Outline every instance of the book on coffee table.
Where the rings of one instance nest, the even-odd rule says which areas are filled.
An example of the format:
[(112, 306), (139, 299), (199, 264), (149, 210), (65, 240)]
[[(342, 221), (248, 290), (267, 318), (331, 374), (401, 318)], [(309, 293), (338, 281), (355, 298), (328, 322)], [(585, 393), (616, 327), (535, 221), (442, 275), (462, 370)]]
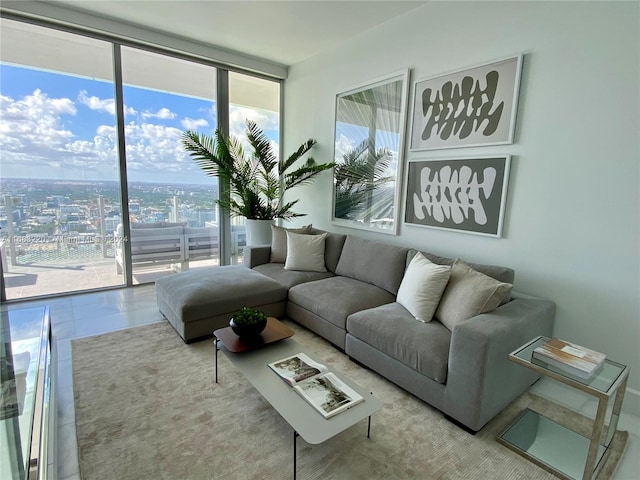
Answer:
[(304, 353), (301, 353), (285, 358), (269, 364), (269, 365), (282, 379), (290, 385), (294, 386), (303, 381), (320, 374), (328, 372), (328, 368), (320, 363), (314, 361)]
[(605, 354), (559, 339), (554, 337), (534, 350), (532, 354), (532, 360), (535, 364), (540, 361), (573, 375), (583, 379), (588, 379), (598, 371), (603, 364), (606, 358)]
[(363, 401), (363, 397), (343, 382), (334, 374), (328, 371), (327, 367), (314, 361), (302, 352), (269, 364), (270, 368), (291, 386), (311, 405), (326, 418), (330, 418), (346, 410)]

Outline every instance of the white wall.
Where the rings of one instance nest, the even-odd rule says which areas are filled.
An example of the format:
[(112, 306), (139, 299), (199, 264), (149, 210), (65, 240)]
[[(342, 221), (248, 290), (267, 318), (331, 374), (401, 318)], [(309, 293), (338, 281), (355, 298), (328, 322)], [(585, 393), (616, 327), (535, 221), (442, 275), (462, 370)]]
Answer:
[(385, 74), (408, 67), (412, 68), (412, 82), (519, 53), (525, 54), (514, 145), (407, 153), (407, 159), (453, 157), (460, 155), (505, 154), (513, 155), (503, 236), (499, 239), (402, 225), (398, 238), (339, 227), (330, 224), (332, 181), (327, 173), (296, 194), (302, 197), (298, 210), (310, 214), (301, 220), (329, 230), (356, 234), (474, 261), (509, 265), (516, 270), (515, 289), (554, 300), (557, 304), (555, 335), (607, 353), (609, 357), (632, 367), (625, 407), (640, 411), (640, 307), (639, 185), (640, 181), (639, 99), (639, 4), (635, 2), (432, 2), (361, 36), (335, 50), (293, 66), (285, 86), (285, 152), (292, 151), (310, 135), (319, 141), (313, 156), (320, 161), (332, 160), (335, 94)]

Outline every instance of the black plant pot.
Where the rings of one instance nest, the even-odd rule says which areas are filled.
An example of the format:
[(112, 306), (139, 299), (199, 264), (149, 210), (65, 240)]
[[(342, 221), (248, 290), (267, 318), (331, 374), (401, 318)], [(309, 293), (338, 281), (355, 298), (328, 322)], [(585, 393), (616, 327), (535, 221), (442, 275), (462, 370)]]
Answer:
[(255, 324), (249, 325), (241, 325), (239, 326), (235, 324), (233, 318), (232, 318), (229, 323), (234, 333), (240, 337), (245, 338), (250, 338), (259, 336), (262, 332), (266, 326), (267, 322), (266, 318), (261, 322)]

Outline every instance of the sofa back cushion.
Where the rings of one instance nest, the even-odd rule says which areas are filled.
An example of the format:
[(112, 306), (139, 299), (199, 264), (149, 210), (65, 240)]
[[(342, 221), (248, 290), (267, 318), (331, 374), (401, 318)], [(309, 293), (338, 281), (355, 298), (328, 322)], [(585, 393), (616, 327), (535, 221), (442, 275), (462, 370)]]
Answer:
[(352, 236), (347, 236), (336, 270), (335, 274), (346, 276), (375, 285), (386, 290), (396, 296), (405, 271), (408, 248), (385, 244)]
[(327, 236), (325, 240), (325, 266), (329, 272), (335, 273), (339, 262), (345, 241), (347, 236), (343, 234), (328, 232), (319, 229), (313, 228), (311, 234), (315, 235), (327, 233)]

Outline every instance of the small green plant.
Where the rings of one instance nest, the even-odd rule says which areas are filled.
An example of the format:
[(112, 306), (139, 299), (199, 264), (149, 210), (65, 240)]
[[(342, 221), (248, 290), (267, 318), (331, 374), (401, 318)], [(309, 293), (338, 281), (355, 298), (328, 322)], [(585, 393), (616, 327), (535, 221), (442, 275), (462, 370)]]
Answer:
[(233, 321), (236, 326), (246, 326), (259, 324), (267, 319), (266, 315), (262, 310), (247, 307), (243, 307), (242, 309), (233, 316)]

